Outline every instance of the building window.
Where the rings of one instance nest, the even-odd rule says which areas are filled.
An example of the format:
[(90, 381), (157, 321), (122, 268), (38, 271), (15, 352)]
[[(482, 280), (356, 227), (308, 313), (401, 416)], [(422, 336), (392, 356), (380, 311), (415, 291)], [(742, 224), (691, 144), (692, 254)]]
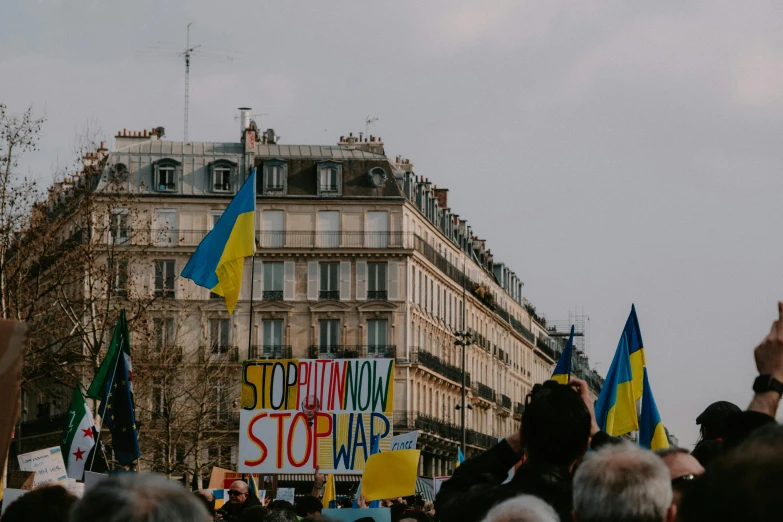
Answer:
[(232, 169), (227, 167), (215, 167), (212, 171), (212, 186), (213, 192), (231, 192), (231, 179)]
[(281, 210), (264, 210), (262, 216), (262, 231), (261, 246), (267, 248), (282, 248), (284, 245), (285, 234), (284, 229), (284, 212)]
[(264, 355), (269, 356), (279, 353), (283, 345), (283, 320), (263, 320), (263, 351)]
[(154, 163), (154, 182), (153, 186), (156, 191), (161, 192), (175, 192), (177, 189), (177, 174), (180, 163), (172, 159), (165, 159)]
[(322, 248), (339, 248), (341, 236), (340, 219), (340, 215), (339, 211), (319, 211), (318, 216), (318, 246)]
[(287, 187), (287, 163), (278, 160), (264, 161), (263, 171), (262, 194), (266, 194), (285, 195)]
[(385, 300), (388, 298), (387, 283), (387, 263), (367, 263), (368, 271), (368, 299)]
[(110, 244), (117, 245), (129, 245), (131, 232), (130, 217), (128, 209), (121, 208), (123, 209), (113, 209), (110, 218)]
[(109, 258), (108, 262), (109, 282), (111, 295), (118, 297), (127, 297), (128, 293), (128, 260), (126, 259), (118, 260), (114, 258)]
[(365, 246), (369, 248), (389, 248), (389, 214), (385, 211), (368, 211), (367, 214)]
[(268, 262), (263, 264), (264, 279), (263, 286), (263, 300), (283, 300), (284, 295), (283, 288), (283, 277), (284, 263), (280, 262)]
[(154, 347), (156, 352), (161, 352), (175, 344), (174, 322), (174, 318), (153, 318)]
[(155, 266), (155, 297), (164, 298), (175, 298), (175, 262), (172, 260), (157, 260), (154, 262)]
[(230, 323), (229, 319), (222, 319), (214, 318), (209, 320), (209, 329), (210, 349), (213, 354), (221, 354), (229, 352), (230, 332)]
[(151, 410), (154, 416), (161, 415), (165, 415), (165, 395), (164, 391), (163, 386), (159, 385), (152, 385), (152, 398)]
[(319, 320), (319, 352), (323, 354), (331, 353), (337, 350), (339, 346), (339, 320)]
[(319, 299), (324, 300), (339, 300), (340, 296), (339, 289), (339, 263), (319, 263), (320, 277)]
[(367, 352), (368, 356), (382, 356), (386, 354), (387, 340), (387, 320), (369, 320), (367, 324)]
[(340, 164), (335, 162), (318, 163), (317, 169), (318, 173), (318, 196), (339, 196), (341, 193), (341, 179), (342, 169)]

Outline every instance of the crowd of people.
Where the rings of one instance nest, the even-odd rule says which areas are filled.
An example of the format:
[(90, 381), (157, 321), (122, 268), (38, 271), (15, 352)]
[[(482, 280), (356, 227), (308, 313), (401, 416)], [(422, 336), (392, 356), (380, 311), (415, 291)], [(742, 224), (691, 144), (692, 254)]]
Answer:
[[(725, 400), (712, 404), (697, 418), (702, 438), (692, 452), (677, 447), (651, 452), (622, 439), (611, 437), (599, 429), (586, 383), (574, 378), (567, 386), (551, 381), (535, 386), (526, 402), (520, 430), (486, 451), (466, 460), (442, 486), (433, 506), (418, 499), (388, 499), (381, 502), (388, 508), (393, 522), (701, 522), (769, 521), (781, 518), (783, 509), (783, 427), (774, 421), (783, 390), (783, 303), (778, 303), (778, 316), (768, 336), (755, 348), (754, 355), (759, 376), (752, 385), (754, 396), (745, 412)], [(58, 485), (36, 489), (9, 505), (0, 522), (289, 522), (325, 519), (319, 493), (321, 484), (316, 482), (312, 495), (300, 497), (295, 504), (280, 500), (259, 500), (242, 480), (231, 484), (228, 503), (215, 511), (215, 500), (209, 491), (189, 492), (182, 485), (154, 475), (125, 474), (102, 481), (78, 500)], [(506, 481), (510, 468), (517, 468), (512, 480)], [(359, 513), (359, 522), (374, 520)]]

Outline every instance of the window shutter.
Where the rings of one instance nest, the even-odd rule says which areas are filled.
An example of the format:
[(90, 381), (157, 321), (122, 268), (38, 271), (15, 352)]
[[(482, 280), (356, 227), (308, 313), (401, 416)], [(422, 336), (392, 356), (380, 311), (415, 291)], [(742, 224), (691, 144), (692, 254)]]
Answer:
[(356, 266), (356, 297), (357, 301), (364, 301), (367, 299), (368, 281), (368, 271), (367, 262), (363, 261), (357, 261)]
[(263, 285), (264, 281), (263, 276), (264, 272), (263, 267), (263, 262), (257, 260), (253, 265), (253, 272), (252, 276), (253, 278), (253, 300), (259, 300), (263, 298)]
[(285, 261), (284, 264), (284, 300), (290, 301), (295, 299), (295, 262), (291, 261)]
[(308, 300), (313, 301), (318, 300), (319, 290), (319, 263), (316, 261), (308, 262), (308, 285), (307, 296)]
[(351, 286), (351, 262), (340, 262), (340, 285), (339, 289), (340, 293), (340, 300), (343, 301), (350, 300)]
[(387, 293), (388, 300), (399, 300), (399, 262), (389, 262), (387, 268), (387, 283), (388, 295)]

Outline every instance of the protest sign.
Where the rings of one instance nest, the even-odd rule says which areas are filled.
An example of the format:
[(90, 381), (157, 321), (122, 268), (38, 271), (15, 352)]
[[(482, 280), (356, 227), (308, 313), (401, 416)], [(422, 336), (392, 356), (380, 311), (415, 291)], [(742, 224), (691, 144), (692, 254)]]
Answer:
[(209, 482), (208, 489), (215, 489), (222, 488), (226, 479), (226, 475), (232, 473), (230, 470), (222, 468), (216, 466), (212, 468)]
[(77, 479), (69, 478), (66, 485), (66, 489), (72, 494), (78, 498), (82, 498), (84, 494), (85, 490), (85, 484), (82, 482), (77, 482)]
[(102, 481), (108, 479), (109, 476), (107, 474), (85, 471), (84, 477), (85, 489), (89, 489), (93, 487)]
[[(19, 399), (24, 343), (27, 327), (24, 323), (5, 320), (0, 320), (0, 397), (3, 397), (0, 401), (0, 470), (6, 470), (6, 461), (18, 415)], [(0, 479), (0, 501), (3, 497), (3, 488), (2, 479)]]
[(393, 436), (391, 440), (390, 451), (409, 449), (416, 449), (419, 431), (412, 431), (407, 433)]
[(322, 509), (322, 517), (328, 520), (338, 522), (354, 522), (360, 519), (368, 518), (378, 522), (391, 522), (391, 514), (389, 508), (368, 508), (364, 509)]
[(416, 483), (418, 466), (420, 454), (420, 450), (398, 450), (388, 452), (376, 453), (369, 458), (362, 479), (362, 492), (368, 501), (408, 496), (416, 493)]
[(18, 458), (19, 468), (24, 471), (35, 471), (34, 487), (38, 487), (46, 484), (60, 484), (64, 486), (67, 484), (67, 474), (60, 447), (54, 447), (19, 455)]
[(215, 505), (214, 507), (216, 511), (221, 508), (226, 503), (227, 503), (229, 498), (228, 489), (223, 489), (219, 488), (217, 489), (213, 489), (211, 490), (215, 499)]
[(295, 504), (295, 488), (277, 488), (276, 500), (281, 500), (290, 502), (291, 504)]
[(340, 359), (328, 360), (288, 359), (247, 361), (243, 364), (241, 406), (239, 433), (239, 471), (243, 473), (312, 473), (317, 465), (323, 473), (361, 474), (371, 451), (371, 442), (374, 436), (380, 437), (380, 451), (389, 451), (392, 435), (394, 364), (393, 359)]
[(8, 472), (7, 481), (7, 487), (13, 489), (32, 490), (34, 486), (35, 472), (31, 472), (14, 470)]

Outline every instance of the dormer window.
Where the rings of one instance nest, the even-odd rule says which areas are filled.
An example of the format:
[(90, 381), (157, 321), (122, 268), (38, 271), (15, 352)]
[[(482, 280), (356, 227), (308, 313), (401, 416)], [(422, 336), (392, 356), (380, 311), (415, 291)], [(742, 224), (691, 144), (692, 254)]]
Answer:
[(154, 175), (153, 186), (155, 191), (162, 192), (176, 192), (178, 187), (177, 176), (180, 164), (178, 161), (171, 159), (164, 159), (154, 163)]
[(275, 195), (285, 195), (287, 187), (287, 166), (286, 162), (279, 160), (270, 160), (264, 162), (263, 171), (262, 194)]
[(335, 162), (326, 162), (318, 164), (318, 196), (340, 196), (342, 183), (341, 176), (342, 172), (341, 165)]
[(211, 191), (215, 193), (228, 193), (232, 192), (232, 180), (237, 164), (226, 160), (219, 160), (209, 164), (210, 172), (210, 183)]

